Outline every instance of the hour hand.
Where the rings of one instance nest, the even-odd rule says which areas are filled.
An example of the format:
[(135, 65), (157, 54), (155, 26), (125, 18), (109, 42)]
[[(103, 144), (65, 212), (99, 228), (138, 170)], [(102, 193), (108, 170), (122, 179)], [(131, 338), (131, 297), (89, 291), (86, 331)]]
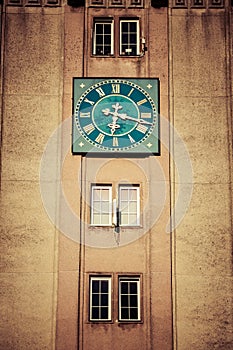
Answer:
[(103, 109), (102, 112), (104, 115), (108, 116), (113, 114), (113, 112), (111, 112), (109, 108), (105, 108), (107, 109)]

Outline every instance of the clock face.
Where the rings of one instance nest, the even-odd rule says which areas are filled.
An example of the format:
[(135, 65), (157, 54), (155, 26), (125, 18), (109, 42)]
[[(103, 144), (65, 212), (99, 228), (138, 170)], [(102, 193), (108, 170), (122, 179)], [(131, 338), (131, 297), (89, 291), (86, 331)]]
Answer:
[(79, 79), (77, 78), (75, 82), (78, 93), (74, 103), (73, 136), (73, 153), (102, 152), (128, 153), (137, 152), (143, 153), (148, 152), (153, 153), (154, 148), (158, 146), (158, 103), (157, 96), (153, 96), (155, 91), (158, 91), (158, 80), (141, 80), (144, 84), (140, 84), (140, 80), (117, 79)]

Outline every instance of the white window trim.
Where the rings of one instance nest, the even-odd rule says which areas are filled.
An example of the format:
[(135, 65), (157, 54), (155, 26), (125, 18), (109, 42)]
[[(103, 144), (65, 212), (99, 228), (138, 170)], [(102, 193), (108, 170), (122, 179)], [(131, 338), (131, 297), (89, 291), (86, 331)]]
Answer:
[[(119, 282), (118, 286), (119, 292), (118, 291), (119, 305), (119, 322), (140, 322), (141, 320), (141, 308), (140, 297), (141, 289), (140, 291), (141, 280), (140, 276), (137, 277), (119, 276)], [(132, 282), (132, 281), (137, 283), (137, 300), (138, 318), (136, 319), (122, 319), (121, 314), (121, 284), (122, 280), (124, 282)]]
[[(111, 321), (111, 315), (112, 311), (111, 308), (112, 290), (111, 282), (111, 277), (94, 276), (90, 276), (90, 289), (89, 308), (89, 317), (90, 321), (97, 322), (107, 322)], [(95, 281), (93, 280), (102, 281), (108, 281), (108, 318), (106, 319), (94, 319), (92, 316), (92, 281)]]
[(137, 26), (137, 36), (136, 41), (137, 39), (136, 46), (136, 56), (139, 56), (140, 54), (140, 32), (139, 19), (132, 19), (134, 20), (126, 19), (120, 19), (120, 25), (119, 23), (120, 29), (120, 54), (121, 56), (132, 57), (136, 57), (133, 55), (125, 55), (122, 49), (122, 23), (124, 23), (135, 22)]
[(131, 227), (140, 226), (140, 186), (138, 185), (133, 185), (129, 186), (123, 185), (119, 185), (119, 190), (118, 188), (119, 194), (119, 211), (121, 215), (121, 189), (125, 189), (129, 190), (133, 189), (137, 191), (137, 197), (136, 201), (137, 205), (137, 220), (134, 224), (128, 223), (130, 224), (122, 224), (120, 218), (119, 226), (124, 227)]
[[(112, 226), (112, 186), (110, 185), (92, 185), (91, 188), (91, 226)], [(98, 224), (94, 223), (94, 190), (97, 189), (108, 189), (109, 191), (109, 199), (108, 204), (109, 202), (109, 208), (108, 223), (104, 224), (102, 223)]]
[(98, 56), (109, 56), (107, 55), (101, 55), (97, 54), (96, 49), (96, 25), (99, 24), (111, 24), (111, 44), (110, 55), (114, 55), (114, 20), (112, 19), (102, 18), (104, 19), (95, 19), (94, 22), (93, 40), (93, 55)]

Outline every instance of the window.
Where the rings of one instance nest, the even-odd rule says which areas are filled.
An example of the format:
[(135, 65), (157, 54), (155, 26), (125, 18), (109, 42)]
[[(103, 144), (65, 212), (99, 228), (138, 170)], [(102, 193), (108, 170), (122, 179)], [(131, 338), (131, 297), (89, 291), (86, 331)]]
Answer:
[(111, 185), (93, 185), (92, 187), (91, 202), (91, 225), (100, 226), (107, 226), (112, 225), (112, 189)]
[[(119, 322), (141, 322), (141, 304), (140, 300), (141, 288), (141, 275), (97, 275), (91, 274), (89, 277), (89, 322), (110, 322), (118, 317)], [(118, 303), (113, 302), (113, 300), (118, 300)], [(115, 304), (116, 309), (113, 308)], [(116, 284), (114, 284), (115, 280)]]
[(140, 205), (139, 186), (128, 186), (120, 185), (119, 188), (119, 204), (120, 222), (120, 226), (138, 226), (140, 223)]
[(93, 31), (93, 47), (92, 54), (98, 56), (109, 56), (114, 55), (114, 45), (116, 49), (114, 42), (116, 38), (119, 49), (118, 53), (122, 56), (136, 56), (140, 55), (140, 23), (138, 18), (133, 18), (123, 19), (115, 18), (115, 22), (113, 18), (94, 18)]
[(94, 21), (94, 25), (93, 46), (93, 54), (96, 55), (105, 56), (112, 55), (114, 54), (113, 45), (113, 19), (97, 19)]
[(119, 277), (119, 321), (140, 321), (140, 277)]
[(139, 40), (140, 42), (139, 27), (139, 20), (132, 20), (129, 19), (125, 20), (120, 20), (120, 55), (132, 56), (136, 56), (140, 54), (140, 45)]
[(92, 189), (91, 198), (91, 225), (96, 226), (112, 226), (113, 222), (117, 226), (140, 226), (140, 185), (119, 185), (118, 192), (115, 196), (118, 196), (118, 207), (116, 204), (117, 200), (112, 198), (112, 185), (93, 185), (91, 191)]
[(90, 321), (110, 321), (111, 319), (111, 278), (109, 277), (101, 277), (94, 276), (90, 277), (90, 310), (89, 317)]

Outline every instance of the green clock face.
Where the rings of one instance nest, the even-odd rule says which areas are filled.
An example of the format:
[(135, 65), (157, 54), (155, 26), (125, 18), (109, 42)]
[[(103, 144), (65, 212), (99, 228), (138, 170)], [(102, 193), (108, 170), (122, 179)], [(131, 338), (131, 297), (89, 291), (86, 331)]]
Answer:
[(77, 95), (74, 107), (73, 140), (73, 153), (100, 152), (114, 152), (118, 153), (139, 152), (143, 153), (146, 151), (152, 152), (151, 148), (158, 147), (158, 99), (150, 93), (158, 90), (158, 80), (150, 81), (142, 80), (145, 88), (137, 80), (115, 79), (77, 79), (76, 82)]

